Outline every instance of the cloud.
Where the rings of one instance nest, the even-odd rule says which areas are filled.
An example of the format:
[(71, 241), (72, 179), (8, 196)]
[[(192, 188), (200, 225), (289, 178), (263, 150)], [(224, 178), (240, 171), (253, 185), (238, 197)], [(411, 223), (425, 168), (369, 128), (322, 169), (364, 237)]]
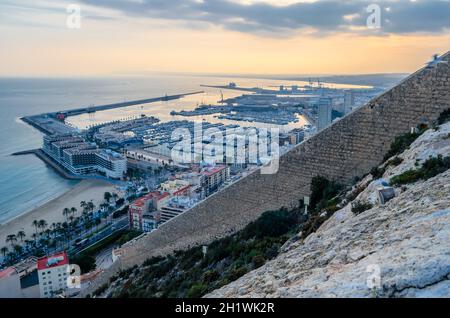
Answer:
[[(235, 0), (90, 0), (81, 0), (87, 4), (117, 10), (126, 16), (154, 19), (162, 19), (178, 21), (186, 25), (217, 25), (229, 30), (233, 30), (247, 33), (269, 33), (273, 35), (280, 33), (287, 34), (305, 30), (313, 30), (319, 33), (350, 32), (373, 34), (437, 33), (447, 32), (450, 28), (450, 0), (428, 0), (416, 1), (402, 0), (364, 1), (336, 0), (321, 0), (313, 2), (299, 2), (286, 5), (276, 5), (271, 2), (260, 2), (240, 3)], [(369, 14), (365, 10), (370, 3), (377, 3), (381, 9), (381, 29), (373, 31), (366, 28), (366, 21)]]

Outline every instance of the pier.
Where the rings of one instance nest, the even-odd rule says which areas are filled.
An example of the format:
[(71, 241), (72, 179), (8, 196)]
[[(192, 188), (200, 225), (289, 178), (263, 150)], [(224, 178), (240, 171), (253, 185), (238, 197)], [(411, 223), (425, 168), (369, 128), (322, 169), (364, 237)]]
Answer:
[(64, 169), (58, 164), (55, 162), (42, 151), (44, 150), (38, 149), (31, 149), (33, 150), (28, 150), (14, 153), (11, 155), (15, 156), (24, 155), (35, 155), (44, 162), (48, 165), (52, 167), (55, 171), (63, 177), (70, 180), (78, 180), (87, 179), (82, 177), (74, 175), (70, 173)]
[(173, 95), (167, 95), (160, 97), (136, 100), (125, 102), (109, 104), (105, 105), (93, 106), (79, 108), (30, 116), (22, 117), (21, 120), (37, 129), (47, 135), (60, 134), (69, 134), (77, 132), (77, 129), (64, 123), (64, 120), (58, 119), (58, 115), (62, 114), (64, 118), (79, 115), (85, 113), (94, 113), (98, 111), (103, 111), (112, 109), (152, 103), (160, 101), (166, 101), (179, 99), (186, 96), (204, 93), (204, 91), (193, 92)]
[(186, 96), (200, 94), (205, 92), (203, 91), (198, 91), (194, 92), (172, 95), (165, 95), (165, 96), (146, 99), (136, 100), (126, 102), (116, 103), (104, 105), (84, 107), (82, 108), (73, 109), (65, 111), (61, 111), (58, 113), (62, 113), (68, 116), (73, 116), (85, 113), (92, 113), (97, 111), (101, 111), (113, 109), (144, 104), (156, 102), (161, 101), (165, 101), (174, 100), (182, 98)]

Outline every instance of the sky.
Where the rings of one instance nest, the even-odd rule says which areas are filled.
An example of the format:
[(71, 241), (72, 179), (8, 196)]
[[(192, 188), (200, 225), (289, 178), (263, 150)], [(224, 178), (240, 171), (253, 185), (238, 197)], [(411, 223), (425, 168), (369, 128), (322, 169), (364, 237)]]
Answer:
[(410, 73), (423, 65), (436, 53), (444, 53), (450, 50), (450, 0), (385, 0), (379, 1), (331, 0), (101, 0), (0, 0), (0, 76), (97, 76), (121, 74), (145, 74), (149, 72), (175, 72), (253, 74), (287, 74), (292, 75), (331, 74)]

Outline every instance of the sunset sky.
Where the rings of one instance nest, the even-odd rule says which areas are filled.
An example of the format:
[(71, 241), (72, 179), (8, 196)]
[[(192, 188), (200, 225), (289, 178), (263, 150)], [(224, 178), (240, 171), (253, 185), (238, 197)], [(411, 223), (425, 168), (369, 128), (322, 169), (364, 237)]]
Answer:
[[(72, 76), (124, 74), (136, 74), (150, 72), (238, 73), (253, 74), (348, 74), (402, 72), (411, 72), (421, 66), (435, 53), (443, 53), (450, 50), (450, 0), (359, 1), (325, 0), (314, 1), (274, 0), (113, 0), (53, 1), (0, 0), (0, 76)], [(381, 29), (369, 29), (366, 22), (368, 15), (366, 8), (370, 3), (377, 3), (381, 9)], [(71, 29), (66, 26), (68, 4), (78, 4), (81, 9), (81, 29)]]

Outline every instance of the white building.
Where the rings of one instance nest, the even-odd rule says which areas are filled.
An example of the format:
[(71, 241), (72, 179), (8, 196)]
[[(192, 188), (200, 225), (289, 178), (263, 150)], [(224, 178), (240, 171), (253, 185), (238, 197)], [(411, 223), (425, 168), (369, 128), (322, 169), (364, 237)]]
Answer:
[(122, 178), (127, 169), (127, 161), (124, 156), (108, 149), (98, 149), (96, 145), (91, 143), (86, 143), (81, 137), (65, 136), (44, 136), (44, 140), (43, 151), (70, 172), (76, 175), (86, 175), (99, 173), (104, 175), (109, 178), (118, 179)]
[(48, 257), (39, 258), (37, 266), (39, 283), (40, 294), (41, 298), (50, 298), (54, 296), (67, 290), (68, 288), (67, 280), (69, 273), (69, 262), (68, 257), (66, 252), (62, 252)]

